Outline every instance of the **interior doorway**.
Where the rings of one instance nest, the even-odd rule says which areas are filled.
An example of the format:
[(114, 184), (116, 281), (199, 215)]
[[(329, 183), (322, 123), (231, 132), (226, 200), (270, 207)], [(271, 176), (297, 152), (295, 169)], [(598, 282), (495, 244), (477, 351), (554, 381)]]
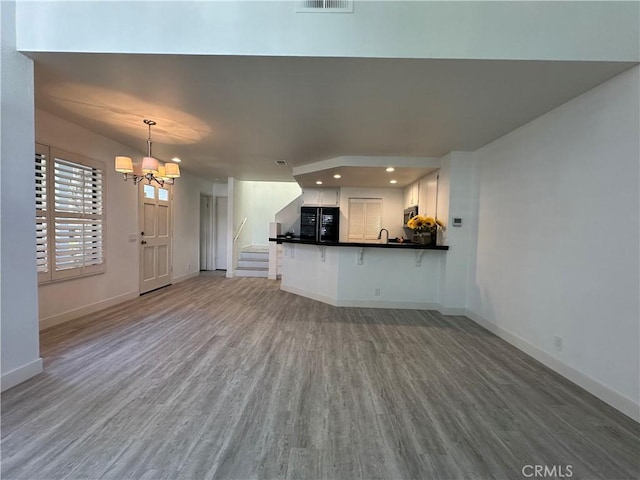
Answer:
[(211, 270), (215, 270), (214, 234), (213, 230), (214, 220), (213, 222), (214, 212), (214, 197), (206, 195), (200, 195), (200, 258), (199, 267), (200, 271)]
[(228, 201), (227, 197), (215, 197), (215, 204), (215, 269), (220, 270), (227, 270), (227, 244), (228, 238), (227, 215), (227, 209)]

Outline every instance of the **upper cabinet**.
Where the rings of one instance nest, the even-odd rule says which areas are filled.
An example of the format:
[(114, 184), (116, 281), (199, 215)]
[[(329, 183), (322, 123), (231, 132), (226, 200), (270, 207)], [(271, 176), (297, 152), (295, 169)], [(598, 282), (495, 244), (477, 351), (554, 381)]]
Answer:
[(338, 207), (340, 199), (340, 188), (303, 188), (302, 192), (303, 202), (303, 206), (325, 206)]
[(438, 186), (438, 179), (439, 171), (435, 171), (420, 180), (419, 201), (419, 213), (425, 215), (430, 216), (435, 218), (437, 216), (436, 205), (436, 201)]
[[(419, 205), (420, 184), (421, 183), (417, 181), (412, 184), (404, 188), (404, 209), (412, 206)], [(422, 213), (420, 210), (419, 208), (419, 212)]]

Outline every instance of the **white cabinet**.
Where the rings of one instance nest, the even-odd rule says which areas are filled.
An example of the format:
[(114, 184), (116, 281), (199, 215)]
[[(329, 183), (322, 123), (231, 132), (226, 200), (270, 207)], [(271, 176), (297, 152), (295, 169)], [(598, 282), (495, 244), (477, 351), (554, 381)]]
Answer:
[(431, 217), (435, 217), (437, 213), (436, 210), (436, 195), (438, 191), (438, 171), (431, 173), (425, 177), (420, 179), (420, 200), (418, 204), (420, 207), (420, 213)]
[(420, 180), (419, 198), (418, 206), (419, 204), (419, 214), (436, 217), (437, 213), (436, 208), (436, 198), (438, 186), (438, 178), (439, 172), (435, 171)]
[(420, 186), (418, 180), (412, 184), (404, 188), (404, 208), (406, 208), (420, 204), (419, 203), (419, 196)]
[(305, 188), (302, 190), (303, 206), (326, 206), (339, 207), (340, 193), (339, 188)]

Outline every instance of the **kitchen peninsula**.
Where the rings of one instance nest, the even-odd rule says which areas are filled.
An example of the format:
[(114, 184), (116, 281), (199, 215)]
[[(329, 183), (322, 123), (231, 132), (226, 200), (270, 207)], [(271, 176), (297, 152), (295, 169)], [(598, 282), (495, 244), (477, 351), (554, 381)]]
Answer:
[(428, 246), (410, 243), (368, 243), (322, 242), (277, 237), (268, 239), (284, 245), (280, 289), (336, 306), (356, 306), (378, 308), (395, 308), (428, 309), (438, 308), (438, 298), (439, 284), (448, 246)]

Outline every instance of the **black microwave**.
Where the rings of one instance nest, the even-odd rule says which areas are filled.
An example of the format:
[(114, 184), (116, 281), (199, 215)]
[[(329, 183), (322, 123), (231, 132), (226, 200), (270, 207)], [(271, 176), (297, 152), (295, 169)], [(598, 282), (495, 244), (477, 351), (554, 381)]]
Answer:
[(418, 215), (418, 206), (416, 205), (417, 206), (412, 206), (405, 209), (404, 211), (403, 226), (407, 226), (408, 221), (415, 216)]

